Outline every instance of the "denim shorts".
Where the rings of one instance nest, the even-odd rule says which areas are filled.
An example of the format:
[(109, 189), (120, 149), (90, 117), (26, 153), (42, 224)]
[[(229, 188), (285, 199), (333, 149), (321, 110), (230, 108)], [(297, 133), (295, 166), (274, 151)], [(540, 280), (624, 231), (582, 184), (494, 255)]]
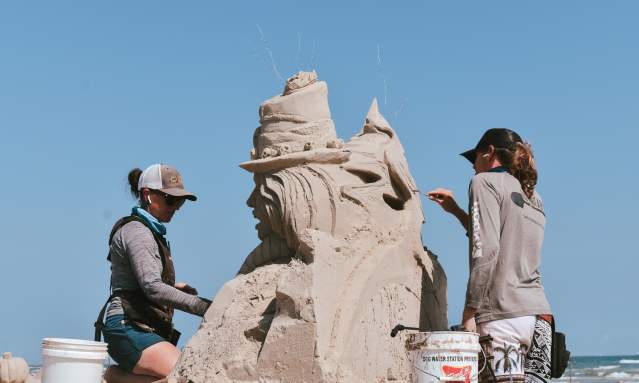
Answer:
[(125, 322), (123, 314), (108, 316), (102, 330), (105, 340), (108, 345), (108, 354), (118, 363), (119, 367), (131, 373), (140, 359), (143, 351), (147, 348), (157, 343), (165, 341), (165, 339), (154, 333), (144, 331), (134, 325)]

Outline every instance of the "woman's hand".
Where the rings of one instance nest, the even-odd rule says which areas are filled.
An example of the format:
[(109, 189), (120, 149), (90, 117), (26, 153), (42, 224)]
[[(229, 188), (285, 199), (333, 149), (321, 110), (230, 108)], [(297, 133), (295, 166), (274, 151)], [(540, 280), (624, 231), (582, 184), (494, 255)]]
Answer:
[(468, 214), (462, 209), (459, 206), (455, 200), (453, 194), (453, 192), (447, 189), (439, 188), (426, 193), (427, 197), (441, 206), (443, 210), (454, 215), (458, 220), (464, 229), (468, 231)]
[(197, 295), (198, 293), (196, 289), (187, 284), (183, 282), (176, 282), (174, 285), (175, 288), (184, 292), (185, 293), (192, 295)]
[(447, 189), (438, 188), (434, 190), (427, 193), (426, 194), (430, 200), (434, 201), (442, 207), (444, 211), (453, 214), (457, 212), (460, 208), (454, 198), (453, 192)]
[(465, 331), (473, 332), (477, 332), (477, 328), (474, 316), (475, 316), (476, 310), (468, 307), (467, 306), (464, 310), (462, 318), (462, 326), (467, 330)]

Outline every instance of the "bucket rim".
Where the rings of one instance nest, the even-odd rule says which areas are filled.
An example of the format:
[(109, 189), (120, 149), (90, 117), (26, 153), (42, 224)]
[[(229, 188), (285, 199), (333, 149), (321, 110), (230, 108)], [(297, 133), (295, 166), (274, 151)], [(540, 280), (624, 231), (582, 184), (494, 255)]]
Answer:
[(448, 331), (439, 331), (435, 332), (421, 332), (408, 334), (406, 342), (406, 347), (407, 351), (414, 352), (416, 351), (421, 352), (449, 352), (453, 351), (458, 352), (480, 352), (481, 348), (479, 341), (479, 334), (470, 332)]
[(66, 338), (51, 338), (43, 338), (42, 345), (59, 345), (76, 347), (80, 346), (81, 347), (106, 347), (108, 343), (89, 340)]
[(480, 334), (476, 332), (460, 331), (456, 331), (447, 330), (443, 331), (423, 331), (410, 333), (409, 335), (426, 334), (440, 334), (444, 335), (444, 334), (465, 335), (470, 335), (479, 337), (481, 335)]
[(42, 342), (42, 348), (43, 352), (48, 351), (71, 351), (89, 353), (94, 352), (105, 353), (108, 351), (108, 347), (107, 343), (79, 339), (59, 338), (44, 338)]

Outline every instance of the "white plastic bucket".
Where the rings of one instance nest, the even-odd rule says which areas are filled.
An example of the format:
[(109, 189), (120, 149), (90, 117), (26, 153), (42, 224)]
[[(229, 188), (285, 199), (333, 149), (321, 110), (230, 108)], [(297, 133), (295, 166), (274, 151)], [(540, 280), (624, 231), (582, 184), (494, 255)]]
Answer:
[(481, 350), (479, 342), (479, 335), (475, 333), (450, 331), (441, 331), (437, 332), (422, 332), (408, 335), (407, 347), (412, 365), (412, 383), (462, 382), (467, 383), (476, 383), (478, 379), (478, 361)]
[(42, 368), (42, 383), (101, 383), (104, 367), (104, 363), (108, 355), (106, 343), (74, 339), (44, 338), (42, 344), (43, 365)]

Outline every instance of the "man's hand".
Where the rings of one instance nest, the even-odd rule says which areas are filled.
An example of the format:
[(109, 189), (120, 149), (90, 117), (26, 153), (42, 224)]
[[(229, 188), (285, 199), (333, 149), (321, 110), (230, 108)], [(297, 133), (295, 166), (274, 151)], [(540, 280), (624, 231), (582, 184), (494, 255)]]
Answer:
[(176, 282), (174, 285), (175, 288), (184, 292), (185, 293), (192, 295), (197, 295), (198, 293), (196, 289), (187, 284), (183, 282)]
[(477, 332), (477, 329), (475, 320), (474, 315), (475, 317), (476, 310), (472, 308), (466, 307), (465, 307), (462, 318), (462, 326), (467, 330), (465, 331), (473, 332)]

